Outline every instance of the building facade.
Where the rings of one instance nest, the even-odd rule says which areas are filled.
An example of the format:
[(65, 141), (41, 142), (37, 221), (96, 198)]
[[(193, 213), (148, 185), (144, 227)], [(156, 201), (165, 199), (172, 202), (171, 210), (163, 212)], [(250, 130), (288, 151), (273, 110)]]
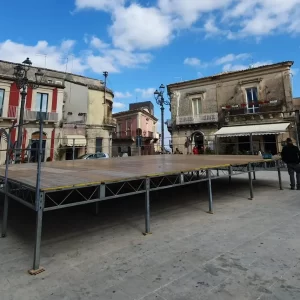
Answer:
[(168, 85), (168, 92), (172, 92), (171, 111), (172, 118), (167, 126), (172, 134), (173, 149), (177, 148), (184, 153), (191, 153), (195, 145), (201, 153), (238, 154), (255, 153), (259, 151), (277, 153), (281, 151), (283, 141), (289, 135), (297, 142), (297, 130), (296, 132), (297, 115), (294, 111), (291, 84), (291, 67), (294, 63), (289, 61), (240, 71), (223, 73), (208, 77)]
[(114, 114), (112, 115), (116, 120), (117, 126), (115, 131), (112, 137), (112, 144), (113, 156), (119, 156), (125, 153), (129, 156), (140, 155), (150, 155), (155, 153), (155, 148), (154, 146), (157, 141), (156, 126), (158, 119), (153, 116), (146, 107), (142, 106), (142, 108), (134, 108), (136, 107), (140, 107), (135, 105), (133, 109), (126, 111)]
[[(109, 89), (104, 90), (104, 86), (102, 81), (78, 75), (41, 68), (44, 76), (40, 86), (36, 89), (28, 88), (25, 105), (22, 148), (22, 155), (23, 161), (36, 161), (39, 136), (38, 112), (42, 106), (42, 111), (46, 113), (43, 136), (43, 156), (42, 161), (53, 160), (72, 159), (74, 148), (76, 152), (75, 158), (84, 152), (97, 150), (95, 144), (100, 145), (99, 141), (100, 137), (105, 141), (100, 149), (109, 153), (109, 141), (111, 137), (111, 132), (115, 125), (111, 117), (113, 94)], [(6, 129), (18, 123), (20, 111), (20, 92), (17, 87), (13, 77), (15, 63), (0, 61), (0, 128)], [(1, 135), (1, 143), (0, 164), (5, 162), (7, 143), (5, 137)], [(18, 126), (11, 131), (11, 145), (15, 144), (18, 132)], [(38, 68), (32, 67), (28, 73), (29, 80), (33, 81)], [(107, 97), (104, 102), (104, 93)]]

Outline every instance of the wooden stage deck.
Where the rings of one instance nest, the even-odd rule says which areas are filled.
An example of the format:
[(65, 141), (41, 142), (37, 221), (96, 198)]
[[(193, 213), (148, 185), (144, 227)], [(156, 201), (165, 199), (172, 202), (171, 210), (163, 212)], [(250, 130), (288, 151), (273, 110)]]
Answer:
[[(74, 187), (81, 187), (103, 183), (119, 182), (147, 177), (161, 176), (201, 170), (241, 165), (245, 165), (249, 163), (257, 163), (265, 161), (258, 156), (206, 155), (154, 155), (152, 156), (139, 156), (124, 158), (116, 158), (97, 160), (82, 160), (66, 161), (48, 162), (42, 164), (41, 186), (41, 190), (46, 191), (51, 191)], [(35, 187), (36, 179), (36, 164), (24, 164), (20, 165), (9, 165), (8, 179), (19, 182), (33, 188)], [(5, 167), (0, 167), (0, 176), (4, 176)]]

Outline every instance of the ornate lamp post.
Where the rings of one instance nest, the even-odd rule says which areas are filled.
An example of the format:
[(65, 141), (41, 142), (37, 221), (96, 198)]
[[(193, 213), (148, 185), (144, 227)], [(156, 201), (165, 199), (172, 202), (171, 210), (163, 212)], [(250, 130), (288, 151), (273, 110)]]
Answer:
[(157, 104), (160, 105), (161, 113), (161, 147), (164, 154), (165, 149), (164, 144), (164, 105), (170, 105), (170, 101), (165, 100), (164, 97), (165, 86), (162, 84), (161, 84), (158, 91), (157, 89), (154, 93), (154, 97), (156, 101)]
[(27, 87), (34, 89), (38, 88), (43, 78), (43, 74), (39, 68), (35, 75), (35, 81), (29, 81), (27, 74), (31, 67), (32, 63), (28, 57), (22, 64), (18, 64), (14, 69), (14, 75), (16, 84), (18, 89), (22, 91), (20, 92), (21, 98), (21, 102), (19, 118), (18, 131), (16, 150), (16, 154), (15, 163), (20, 163), (21, 161), (20, 157), (21, 155), (22, 140), (24, 117), (24, 109), (27, 93)]

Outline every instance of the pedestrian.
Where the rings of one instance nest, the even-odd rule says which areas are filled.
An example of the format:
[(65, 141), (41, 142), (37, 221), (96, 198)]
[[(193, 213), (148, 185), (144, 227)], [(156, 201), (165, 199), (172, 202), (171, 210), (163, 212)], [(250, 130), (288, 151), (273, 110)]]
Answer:
[(198, 155), (199, 153), (198, 149), (195, 145), (193, 148), (193, 153), (194, 155)]
[[(294, 145), (293, 144), (292, 140), (289, 138), (287, 138), (286, 143), (287, 144), (283, 147), (281, 155), (283, 162), (287, 164), (288, 172), (290, 177), (290, 181), (291, 189), (294, 190), (297, 183), (297, 190), (300, 190), (300, 152), (298, 147)], [(296, 174), (296, 183), (295, 180), (295, 172)]]

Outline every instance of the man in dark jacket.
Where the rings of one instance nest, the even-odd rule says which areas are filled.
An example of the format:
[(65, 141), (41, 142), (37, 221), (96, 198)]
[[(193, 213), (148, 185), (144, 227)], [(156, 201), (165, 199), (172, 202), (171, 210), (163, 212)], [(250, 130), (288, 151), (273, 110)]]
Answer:
[(300, 152), (297, 146), (295, 146), (290, 138), (287, 138), (286, 142), (286, 146), (283, 147), (281, 155), (282, 156), (282, 160), (287, 164), (288, 172), (290, 176), (290, 179), (291, 189), (294, 190), (296, 185), (295, 180), (295, 174), (296, 172), (297, 186), (297, 190), (300, 190)]

